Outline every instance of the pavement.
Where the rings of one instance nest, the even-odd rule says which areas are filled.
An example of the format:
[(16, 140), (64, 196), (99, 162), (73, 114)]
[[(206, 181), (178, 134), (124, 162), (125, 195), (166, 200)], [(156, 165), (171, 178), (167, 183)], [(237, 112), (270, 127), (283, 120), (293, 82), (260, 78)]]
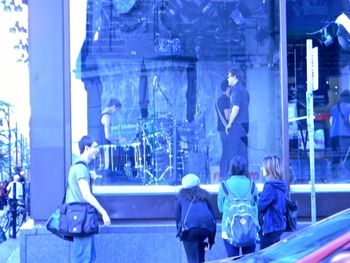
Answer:
[[(16, 236), (16, 239), (12, 238), (10, 238), (8, 232), (6, 232), (6, 236), (7, 240), (1, 243), (0, 244), (0, 263), (20, 263), (20, 230), (19, 232)], [(5, 212), (6, 214), (6, 210), (0, 210), (0, 218)]]
[(8, 234), (6, 234), (7, 238), (7, 240), (0, 244), (0, 263), (20, 263), (20, 238), (18, 234), (16, 239), (10, 238), (9, 239)]

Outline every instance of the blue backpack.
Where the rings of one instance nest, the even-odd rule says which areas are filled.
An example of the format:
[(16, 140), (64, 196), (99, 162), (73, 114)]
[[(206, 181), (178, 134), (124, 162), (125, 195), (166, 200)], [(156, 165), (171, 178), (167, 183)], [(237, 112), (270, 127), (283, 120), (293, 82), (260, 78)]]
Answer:
[(231, 244), (237, 247), (254, 245), (256, 242), (256, 238), (259, 227), (256, 209), (254, 205), (253, 195), (255, 187), (254, 188), (255, 183), (251, 181), (250, 186), (248, 192), (244, 198), (240, 198), (230, 191), (228, 187), (225, 181), (222, 183), (222, 187), (228, 199), (224, 201), (227, 208), (227, 213), (225, 213), (225, 218), (222, 219), (222, 224), (226, 224), (227, 233), (228, 237), (227, 241)]

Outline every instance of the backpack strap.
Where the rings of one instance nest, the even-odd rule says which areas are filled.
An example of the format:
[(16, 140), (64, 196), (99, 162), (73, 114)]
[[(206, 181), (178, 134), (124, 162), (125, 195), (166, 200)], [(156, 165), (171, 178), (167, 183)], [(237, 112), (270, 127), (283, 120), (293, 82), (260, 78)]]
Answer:
[[(224, 192), (227, 196), (231, 196), (230, 195), (234, 197), (235, 198), (239, 198), (231, 191), (230, 190), (227, 184), (227, 181), (223, 181), (222, 183), (222, 187)], [(245, 197), (245, 199), (249, 199), (248, 198), (250, 195), (252, 198), (254, 191), (255, 185), (254, 181), (250, 180), (250, 185), (247, 193)], [(250, 188), (250, 192), (249, 190)]]

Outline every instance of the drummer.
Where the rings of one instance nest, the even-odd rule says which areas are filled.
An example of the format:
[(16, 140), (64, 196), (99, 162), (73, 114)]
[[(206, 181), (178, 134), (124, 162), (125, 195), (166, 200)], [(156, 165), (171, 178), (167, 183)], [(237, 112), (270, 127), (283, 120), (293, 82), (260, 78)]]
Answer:
[(112, 116), (122, 108), (122, 104), (121, 103), (118, 99), (114, 98), (111, 98), (107, 103), (101, 114), (101, 124), (100, 139), (101, 137), (100, 143), (103, 144), (112, 144), (112, 140), (113, 142), (111, 127), (112, 129)]

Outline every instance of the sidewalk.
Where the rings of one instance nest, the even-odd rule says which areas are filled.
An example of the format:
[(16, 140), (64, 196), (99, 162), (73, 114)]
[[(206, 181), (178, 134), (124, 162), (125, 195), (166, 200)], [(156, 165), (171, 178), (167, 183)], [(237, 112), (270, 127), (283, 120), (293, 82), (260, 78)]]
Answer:
[[(16, 239), (10, 238), (9, 239), (8, 231), (6, 234), (7, 240), (0, 244), (0, 263), (20, 263), (20, 232), (16, 234)], [(7, 211), (1, 210), (0, 212), (0, 216)]]
[(18, 234), (16, 239), (10, 238), (9, 238), (7, 234), (7, 240), (4, 242), (0, 244), (0, 263), (20, 263), (20, 238)]

